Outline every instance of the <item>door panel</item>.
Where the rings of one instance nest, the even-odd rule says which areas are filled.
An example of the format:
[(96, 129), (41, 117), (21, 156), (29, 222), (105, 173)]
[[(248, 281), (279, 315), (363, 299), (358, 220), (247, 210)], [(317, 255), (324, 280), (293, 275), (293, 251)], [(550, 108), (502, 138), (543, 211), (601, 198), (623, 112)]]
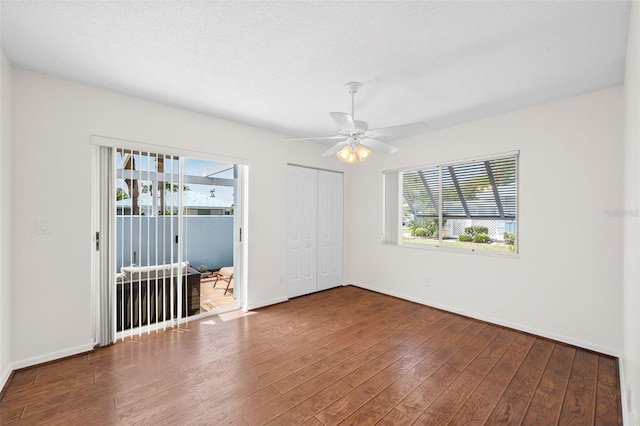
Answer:
[(287, 210), (288, 230), (287, 240), (288, 266), (288, 297), (294, 297), (316, 291), (317, 243), (317, 170), (293, 166), (288, 166), (288, 206)]
[(317, 290), (322, 290), (338, 286), (342, 283), (343, 231), (343, 174), (325, 171), (318, 171), (318, 277)]

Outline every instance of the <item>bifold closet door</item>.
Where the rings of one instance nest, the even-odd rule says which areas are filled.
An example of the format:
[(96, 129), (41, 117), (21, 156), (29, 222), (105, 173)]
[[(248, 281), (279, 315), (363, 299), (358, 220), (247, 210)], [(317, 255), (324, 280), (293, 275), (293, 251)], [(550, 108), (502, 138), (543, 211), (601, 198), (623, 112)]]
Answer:
[(288, 204), (287, 208), (288, 232), (287, 238), (288, 270), (288, 297), (294, 297), (314, 292), (317, 288), (317, 170), (302, 167), (288, 166)]
[(317, 291), (323, 290), (339, 286), (342, 282), (343, 234), (343, 174), (334, 172), (318, 170), (318, 240), (317, 275)]

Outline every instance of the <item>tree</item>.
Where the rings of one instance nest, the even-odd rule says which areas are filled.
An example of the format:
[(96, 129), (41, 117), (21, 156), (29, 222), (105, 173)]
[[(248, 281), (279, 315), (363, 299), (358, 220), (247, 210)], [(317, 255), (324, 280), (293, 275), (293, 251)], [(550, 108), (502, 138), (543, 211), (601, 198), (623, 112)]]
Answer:
[[(125, 179), (128, 189), (132, 199), (132, 215), (139, 215), (140, 213), (139, 203), (138, 200), (139, 196), (138, 181), (135, 179)], [(124, 165), (123, 169), (128, 170), (135, 170), (135, 159), (133, 154), (123, 155), (124, 159)]]
[(119, 187), (116, 190), (116, 200), (119, 201), (124, 200), (129, 198), (129, 196), (125, 190)]
[[(178, 184), (172, 184), (168, 182), (165, 182), (165, 192), (171, 191), (172, 192), (178, 192), (179, 186)], [(149, 185), (145, 187), (148, 189), (149, 193), (153, 194), (153, 184), (149, 184)], [(190, 189), (187, 185), (183, 185), (183, 191), (189, 191)]]

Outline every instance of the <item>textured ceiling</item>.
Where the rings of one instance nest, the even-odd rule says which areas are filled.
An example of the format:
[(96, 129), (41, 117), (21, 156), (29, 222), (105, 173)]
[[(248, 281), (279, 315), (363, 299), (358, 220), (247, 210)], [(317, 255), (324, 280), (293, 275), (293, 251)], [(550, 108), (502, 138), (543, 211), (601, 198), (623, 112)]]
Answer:
[(353, 80), (365, 83), (356, 96), (356, 116), (374, 128), (423, 121), (433, 129), (623, 83), (630, 1), (515, 1), (412, 2), (249, 2), (1, 1), (1, 47), (13, 65), (274, 130), (292, 136), (316, 136), (336, 133), (329, 111), (350, 112), (350, 97), (343, 84)]

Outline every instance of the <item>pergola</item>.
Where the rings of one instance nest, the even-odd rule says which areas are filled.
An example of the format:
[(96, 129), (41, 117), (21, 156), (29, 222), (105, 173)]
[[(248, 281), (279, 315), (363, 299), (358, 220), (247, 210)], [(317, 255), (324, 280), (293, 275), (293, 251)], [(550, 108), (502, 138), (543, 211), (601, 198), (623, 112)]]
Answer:
[(415, 218), (439, 220), (440, 216), (444, 219), (511, 220), (516, 220), (516, 157), (444, 166), (437, 166), (403, 172), (402, 187), (404, 200)]

